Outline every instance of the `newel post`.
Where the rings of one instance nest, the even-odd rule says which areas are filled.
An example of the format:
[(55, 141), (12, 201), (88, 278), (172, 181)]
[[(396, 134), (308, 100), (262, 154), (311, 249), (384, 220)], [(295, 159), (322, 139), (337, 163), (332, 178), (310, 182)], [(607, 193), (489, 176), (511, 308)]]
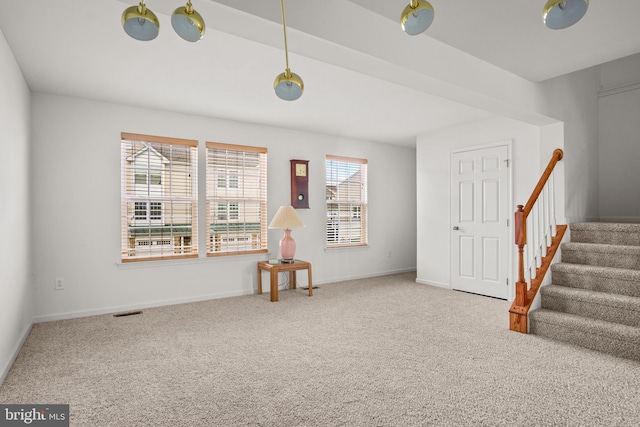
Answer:
[(524, 216), (524, 205), (518, 205), (517, 210), (514, 215), (515, 233), (515, 243), (518, 247), (518, 280), (516, 283), (516, 289), (515, 303), (519, 306), (525, 306), (527, 303), (527, 284), (525, 280), (524, 269), (524, 247), (526, 243), (526, 224)]

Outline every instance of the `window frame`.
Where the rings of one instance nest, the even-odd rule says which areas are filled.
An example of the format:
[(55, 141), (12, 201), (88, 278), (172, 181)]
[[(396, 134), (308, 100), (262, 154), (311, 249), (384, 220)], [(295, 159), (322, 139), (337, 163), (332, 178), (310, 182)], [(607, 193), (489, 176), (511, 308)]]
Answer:
[[(192, 140), (121, 132), (121, 263), (190, 258), (198, 258), (198, 141)], [(148, 158), (146, 167), (140, 167), (133, 159), (146, 150), (149, 157), (150, 150), (163, 157), (162, 167), (151, 165)], [(187, 162), (180, 162), (174, 158), (168, 159), (153, 147), (162, 144), (172, 154), (174, 146), (182, 150), (188, 149)], [(148, 253), (136, 255), (137, 247), (150, 247)], [(140, 188), (145, 186), (149, 189), (147, 194), (138, 194)], [(138, 215), (144, 202), (145, 216)], [(174, 176), (182, 173), (181, 180), (176, 182)], [(139, 176), (145, 176), (145, 184), (140, 181)], [(185, 188), (178, 188), (177, 182), (181, 182)], [(176, 218), (180, 218), (184, 223), (175, 223)], [(190, 245), (184, 245), (185, 240)], [(169, 189), (164, 189), (165, 184)]]
[[(268, 253), (267, 224), (267, 148), (213, 142), (207, 141), (206, 146), (206, 226), (206, 257), (213, 257), (264, 253)], [(246, 153), (257, 154), (257, 170), (242, 168), (242, 164), (231, 164), (230, 160), (245, 159)], [(216, 168), (214, 162), (223, 160), (229, 162)], [(224, 211), (219, 207), (224, 204), (225, 220), (218, 216)], [(225, 155), (221, 156), (221, 151), (226, 151)], [(221, 150), (215, 155), (214, 150)]]
[[(326, 197), (325, 234), (325, 245), (327, 249), (368, 246), (368, 159), (331, 155), (327, 154), (325, 158), (325, 193)], [(359, 173), (359, 183), (360, 187), (359, 191), (351, 187), (353, 184), (346, 182)], [(346, 193), (347, 197), (341, 200), (340, 186), (345, 182), (347, 186)], [(339, 175), (347, 173), (353, 169), (354, 172), (341, 178)]]

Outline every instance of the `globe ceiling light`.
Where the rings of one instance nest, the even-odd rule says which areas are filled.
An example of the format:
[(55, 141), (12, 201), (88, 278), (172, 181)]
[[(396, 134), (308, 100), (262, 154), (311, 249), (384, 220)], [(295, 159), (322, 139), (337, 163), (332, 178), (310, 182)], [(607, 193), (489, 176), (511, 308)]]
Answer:
[(286, 28), (286, 20), (285, 15), (284, 0), (281, 0), (282, 21), (283, 25), (285, 54), (286, 64), (285, 72), (278, 75), (274, 82), (274, 89), (277, 96), (282, 99), (289, 101), (296, 100), (302, 96), (304, 89), (304, 85), (302, 79), (296, 74), (291, 72), (289, 67)]
[(543, 10), (543, 21), (548, 28), (555, 29), (565, 29), (575, 24), (586, 14), (590, 0), (548, 0)]
[(282, 99), (290, 101), (295, 100), (301, 97), (304, 90), (304, 84), (299, 75), (291, 72), (287, 67), (285, 71), (277, 76), (274, 82), (274, 89), (277, 96)]
[(159, 22), (157, 17), (152, 11), (147, 9), (144, 0), (141, 0), (137, 6), (132, 6), (126, 9), (125, 10), (122, 15), (122, 25), (126, 33), (131, 37), (137, 40), (144, 41), (149, 41), (155, 39), (159, 32)]
[(423, 32), (432, 24), (434, 17), (434, 10), (432, 5), (426, 0), (411, 0), (410, 4), (406, 6), (401, 15), (400, 22), (404, 32), (410, 35), (416, 35)]
[(204, 21), (201, 15), (196, 11), (194, 9), (190, 0), (188, 0), (186, 6), (179, 7), (172, 13), (171, 22), (173, 28), (178, 35), (185, 40), (191, 42), (196, 42), (203, 38), (206, 29)]

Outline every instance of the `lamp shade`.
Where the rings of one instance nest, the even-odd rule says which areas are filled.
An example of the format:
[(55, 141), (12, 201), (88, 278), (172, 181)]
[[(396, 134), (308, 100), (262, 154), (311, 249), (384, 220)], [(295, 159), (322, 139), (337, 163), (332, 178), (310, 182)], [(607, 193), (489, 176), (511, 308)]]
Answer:
[(303, 223), (292, 206), (281, 206), (276, 213), (268, 227), (268, 228), (273, 229), (291, 229), (299, 227), (304, 227)]
[(173, 13), (171, 19), (171, 23), (174, 30), (180, 37), (189, 42), (197, 42), (204, 36), (205, 30), (205, 24), (201, 15), (193, 9), (191, 2), (190, 0), (186, 6), (178, 7)]
[(434, 10), (432, 5), (428, 1), (424, 0), (412, 1), (410, 4), (406, 6), (401, 15), (400, 21), (403, 31), (410, 35), (416, 35), (425, 31), (431, 24), (434, 18)]
[(144, 0), (142, 0), (138, 6), (132, 6), (124, 10), (122, 17), (122, 25), (126, 33), (134, 39), (142, 41), (149, 41), (155, 39), (159, 32), (159, 22), (157, 17), (152, 11), (147, 9)]
[(296, 100), (302, 96), (304, 89), (304, 84), (301, 78), (297, 74), (293, 73), (287, 68), (284, 73), (279, 74), (274, 81), (274, 89), (277, 96), (284, 100), (291, 101)]
[(546, 26), (552, 29), (563, 29), (571, 26), (579, 21), (586, 13), (589, 4), (589, 0), (549, 0), (546, 4), (543, 10), (543, 20)]

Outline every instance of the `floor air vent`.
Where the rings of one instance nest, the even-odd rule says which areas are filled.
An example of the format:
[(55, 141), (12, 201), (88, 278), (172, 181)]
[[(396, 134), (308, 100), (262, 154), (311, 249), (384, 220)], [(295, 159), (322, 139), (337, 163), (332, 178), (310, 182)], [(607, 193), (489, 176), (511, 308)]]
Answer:
[(124, 317), (136, 315), (142, 314), (142, 311), (132, 311), (130, 312), (121, 313), (117, 314), (114, 314), (113, 317)]

